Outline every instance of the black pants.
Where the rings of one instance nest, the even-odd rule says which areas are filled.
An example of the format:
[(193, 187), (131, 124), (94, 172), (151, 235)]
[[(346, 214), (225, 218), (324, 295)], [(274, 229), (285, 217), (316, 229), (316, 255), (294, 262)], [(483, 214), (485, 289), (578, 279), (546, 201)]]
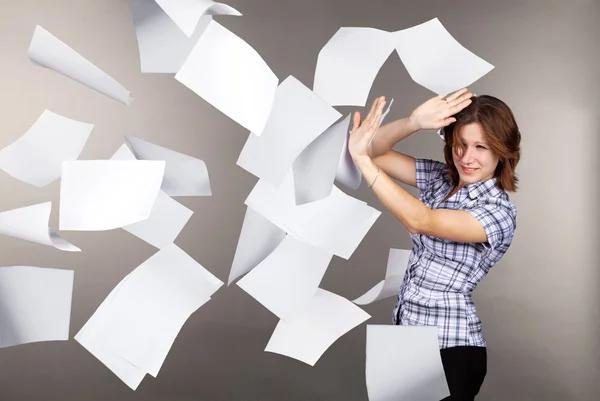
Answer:
[(487, 355), (485, 347), (458, 346), (440, 350), (441, 357), (446, 377), (450, 392), (450, 397), (446, 397), (441, 401), (473, 401), (475, 396), (478, 394), (487, 372)]

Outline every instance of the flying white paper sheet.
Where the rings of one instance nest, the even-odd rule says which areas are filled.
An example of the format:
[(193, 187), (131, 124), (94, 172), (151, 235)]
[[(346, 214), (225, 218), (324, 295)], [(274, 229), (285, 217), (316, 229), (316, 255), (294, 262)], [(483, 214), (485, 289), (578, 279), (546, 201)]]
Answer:
[[(171, 198), (161, 190), (159, 192), (150, 215), (148, 219), (129, 225), (122, 227), (125, 230), (154, 246), (160, 249), (174, 242), (192, 215), (193, 211)], [(111, 160), (136, 160), (135, 156), (124, 143), (112, 157)]]
[(109, 294), (86, 323), (74, 337), (82, 346), (115, 374), (120, 379), (133, 390), (135, 391), (147, 373), (141, 368), (137, 367), (118, 355), (106, 348), (103, 342), (104, 327), (106, 322), (110, 315), (109, 307), (115, 294), (119, 291), (121, 286), (128, 277), (127, 275)]
[(62, 162), (66, 160), (77, 160), (93, 128), (93, 124), (84, 123), (61, 116), (46, 109), (25, 134), (0, 151), (0, 168), (13, 177), (17, 179), (40, 188), (46, 186), (60, 177)]
[(406, 400), (423, 401), (440, 400), (450, 395), (442, 363), (438, 344), (437, 327), (432, 326), (367, 325), (366, 348), (366, 382), (369, 401), (387, 401)]
[(393, 51), (395, 46), (392, 36), (389, 32), (367, 27), (341, 27), (325, 45), (319, 53), (317, 61), (313, 88), (315, 93), (333, 106), (344, 105), (364, 106), (374, 81), (381, 67)]
[(59, 39), (54, 36), (42, 27), (37, 24), (30, 45), (28, 54), (31, 60), (38, 65), (51, 69), (59, 73), (124, 104), (128, 105), (134, 100), (130, 96), (130, 92), (114, 79)]
[[(131, 363), (151, 374), (156, 376), (174, 340), (173, 334), (178, 332), (188, 317), (205, 303), (224, 283), (174, 244), (172, 244), (159, 251), (134, 270), (115, 295), (110, 306), (111, 313), (106, 323), (103, 341), (106, 347)], [(157, 351), (161, 357), (157, 358)]]
[(276, 92), (272, 110), (264, 130), (260, 135), (249, 135), (236, 164), (252, 174), (276, 186), (280, 185), (293, 163), (303, 150), (330, 126), (341, 117), (340, 113), (322, 100), (293, 76), (290, 76), (279, 85)]
[(132, 161), (110, 160), (79, 160), (63, 162), (60, 195), (59, 228), (63, 230), (97, 231), (115, 229), (147, 219), (150, 215), (160, 189), (165, 167), (165, 161), (150, 161), (138, 160)]
[(58, 250), (76, 252), (81, 250), (62, 238), (53, 230), (48, 225), (51, 212), (51, 202), (46, 202), (38, 204), (15, 209), (0, 213), (0, 234), (22, 239), (54, 247)]
[(399, 289), (404, 278), (404, 274), (407, 269), (411, 252), (410, 250), (396, 249), (390, 249), (385, 277), (385, 279), (383, 280), (366, 293), (353, 301), (355, 303), (359, 305), (364, 305), (372, 303), (385, 298), (397, 295)]
[(332, 257), (332, 254), (304, 243), (288, 234), (277, 248), (249, 273), (236, 283), (237, 285), (282, 320), (292, 319), (307, 306), (315, 294)]
[(251, 270), (268, 256), (279, 245), (286, 235), (285, 232), (256, 212), (252, 208), (247, 207), (245, 216), (237, 246), (229, 276), (228, 285), (238, 278)]
[[(345, 138), (345, 141), (342, 147), (342, 153), (337, 168), (335, 180), (351, 189), (355, 190), (359, 189), (362, 178), (362, 174), (354, 162), (348, 148), (348, 146), (350, 135), (350, 131), (348, 131)], [(382, 115), (379, 125), (380, 127), (389, 112), (394, 100), (393, 97), (388, 104), (387, 108)], [(377, 133), (371, 138), (370, 145)]]
[(295, 187), (295, 199), (296, 205), (307, 203), (320, 200), (330, 195), (335, 178), (343, 147), (346, 140), (351, 115), (348, 115), (344, 120), (331, 126), (304, 149), (300, 155), (296, 158), (292, 165)]
[(349, 196), (334, 186), (331, 195), (321, 200), (297, 206), (295, 204), (293, 175), (291, 171), (278, 189), (260, 179), (246, 199), (245, 204), (288, 233), (317, 248), (325, 250), (345, 259), (349, 259), (381, 213), (360, 200)]
[(188, 37), (192, 35), (201, 17), (205, 15), (224, 15), (241, 16), (242, 14), (235, 9), (225, 4), (212, 1), (213, 0), (154, 0), (163, 10)]
[(205, 163), (201, 160), (149, 142), (130, 136), (125, 136), (126, 139), (130, 146), (137, 160), (164, 160), (166, 164), (165, 169), (164, 177), (161, 188), (169, 196), (212, 196), (208, 171)]
[(151, 0), (135, 0), (130, 7), (131, 16), (135, 28), (140, 60), (141, 73), (176, 73), (181, 67), (194, 46), (212, 19), (210, 15), (202, 16), (191, 37), (186, 36), (181, 30), (156, 2)]
[(393, 33), (397, 52), (412, 79), (417, 83), (439, 95), (450, 93), (462, 88), (467, 87), (491, 71), (495, 67), (479, 57), (464, 47), (454, 39), (437, 18), (435, 18), (419, 25)]
[(278, 84), (278, 78), (255, 50), (242, 39), (213, 20), (209, 24), (174, 78), (180, 82), (213, 106), (242, 126), (258, 135), (262, 132), (269, 116)]
[(23, 266), (0, 267), (0, 348), (30, 343), (46, 341), (67, 341), (69, 337), (70, 320), (74, 272), (69, 270)]
[(369, 319), (370, 315), (343, 297), (319, 288), (306, 308), (300, 313), (287, 322), (280, 320), (267, 345), (265, 351), (284, 355), (301, 361), (309, 365), (313, 366), (328, 348), (339, 338), (355, 327)]

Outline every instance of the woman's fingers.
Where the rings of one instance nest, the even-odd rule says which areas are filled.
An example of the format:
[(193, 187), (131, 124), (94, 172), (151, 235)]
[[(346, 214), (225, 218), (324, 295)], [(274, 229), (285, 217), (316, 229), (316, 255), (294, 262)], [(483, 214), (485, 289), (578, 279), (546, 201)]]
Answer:
[(354, 113), (353, 120), (353, 127), (352, 132), (355, 132), (360, 126), (361, 121), (361, 117), (360, 112), (358, 112), (358, 111)]

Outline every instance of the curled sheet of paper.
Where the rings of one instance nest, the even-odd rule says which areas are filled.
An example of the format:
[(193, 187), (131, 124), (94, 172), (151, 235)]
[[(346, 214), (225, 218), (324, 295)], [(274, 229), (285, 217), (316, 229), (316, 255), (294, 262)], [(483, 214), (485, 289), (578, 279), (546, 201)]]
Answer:
[(437, 327), (431, 326), (367, 325), (366, 346), (366, 364), (365, 373), (369, 401), (387, 401), (406, 400), (423, 401), (440, 400), (450, 395), (442, 363), (438, 344)]
[(53, 70), (107, 96), (124, 104), (128, 105), (134, 100), (130, 96), (130, 92), (114, 79), (59, 39), (54, 36), (42, 27), (37, 24), (30, 45), (28, 53), (31, 60), (36, 64)]
[(436, 17), (422, 24), (393, 33), (397, 52), (412, 79), (417, 83), (439, 95), (450, 93), (470, 85), (491, 71), (495, 67), (479, 57), (464, 47), (455, 40)]
[(355, 106), (364, 106), (374, 81), (380, 69), (394, 49), (393, 37), (390, 32), (368, 27), (341, 27), (319, 52), (317, 61), (313, 88), (315, 93), (331, 105), (336, 106), (348, 105)]
[(261, 136), (250, 134), (238, 159), (237, 164), (245, 170), (275, 186), (280, 185), (296, 159), (304, 149), (337, 120), (341, 117), (340, 113), (317, 96), (293, 76), (289, 76), (278, 87), (276, 92), (272, 110)]
[(278, 189), (260, 179), (247, 198), (245, 204), (288, 233), (317, 248), (325, 250), (345, 259), (349, 259), (381, 213), (360, 200), (349, 196), (334, 186), (331, 195), (321, 200), (296, 206), (294, 196), (294, 180), (291, 171)]
[[(346, 132), (345, 141), (342, 147), (342, 153), (337, 168), (335, 180), (351, 189), (355, 190), (359, 189), (362, 178), (362, 174), (354, 162), (348, 148), (348, 144), (350, 136), (350, 131)], [(394, 100), (393, 97), (388, 104), (387, 108), (382, 115), (379, 125), (380, 127), (389, 112)], [(370, 145), (377, 133), (371, 138)]]
[(390, 249), (385, 277), (385, 279), (383, 280), (366, 293), (353, 301), (355, 303), (359, 305), (366, 305), (389, 297), (396, 296), (404, 278), (404, 274), (407, 268), (411, 252), (410, 250), (396, 249)]
[(346, 140), (351, 115), (348, 115), (344, 120), (331, 126), (304, 149), (300, 155), (296, 158), (292, 165), (295, 187), (295, 199), (296, 205), (299, 205), (323, 199), (330, 195), (331, 193), (344, 144)]
[(22, 239), (53, 247), (63, 251), (77, 252), (81, 250), (62, 238), (53, 230), (48, 225), (51, 212), (51, 202), (47, 202), (15, 209), (0, 213), (0, 234)]
[(261, 262), (272, 252), (277, 248), (284, 238), (286, 233), (278, 227), (253, 210), (248, 206), (246, 212), (228, 280), (228, 285), (238, 278), (251, 270)]
[(292, 319), (307, 306), (315, 294), (331, 260), (332, 254), (304, 243), (288, 234), (275, 250), (250, 272), (237, 282), (237, 285), (279, 318), (285, 320)]
[(68, 160), (77, 160), (93, 128), (93, 124), (84, 123), (61, 116), (46, 109), (25, 134), (0, 151), (0, 168), (13, 177), (17, 179), (40, 188), (45, 186), (60, 178), (62, 162)]
[(370, 315), (343, 297), (319, 288), (305, 309), (288, 321), (280, 320), (267, 345), (265, 351), (284, 355), (301, 361), (311, 366), (315, 364), (327, 349), (338, 339), (352, 329), (369, 319)]
[(193, 36), (194, 31), (200, 20), (204, 15), (224, 15), (241, 16), (241, 13), (228, 5), (210, 0), (154, 0), (181, 30), (189, 37)]
[(63, 230), (96, 231), (115, 229), (147, 219), (150, 215), (160, 189), (165, 167), (165, 161), (152, 161), (138, 160), (132, 161), (110, 160), (77, 160), (63, 163), (60, 193), (59, 228)]
[(0, 348), (45, 341), (68, 341), (69, 333), (73, 288), (74, 271), (70, 270), (24, 266), (9, 266), (0, 268)]
[(201, 160), (149, 142), (130, 136), (126, 136), (125, 138), (129, 144), (137, 160), (146, 160), (165, 161), (165, 171), (161, 189), (169, 196), (212, 196), (208, 171), (205, 163)]
[[(150, 215), (148, 219), (129, 225), (121, 227), (125, 230), (154, 246), (160, 249), (174, 242), (194, 212), (165, 194), (161, 189), (158, 194)], [(136, 160), (135, 156), (124, 143), (112, 157), (111, 160)]]
[(262, 132), (269, 116), (275, 95), (279, 80), (259, 54), (248, 44), (242, 39), (218, 23), (214, 20), (210, 22), (179, 71), (174, 78), (187, 87), (206, 101), (242, 126), (258, 135)]
[(135, 0), (130, 7), (131, 16), (135, 29), (140, 59), (141, 73), (170, 73), (175, 74), (181, 67), (194, 46), (212, 19), (212, 16), (208, 15), (201, 17), (192, 35), (188, 38), (155, 1), (141, 0)]

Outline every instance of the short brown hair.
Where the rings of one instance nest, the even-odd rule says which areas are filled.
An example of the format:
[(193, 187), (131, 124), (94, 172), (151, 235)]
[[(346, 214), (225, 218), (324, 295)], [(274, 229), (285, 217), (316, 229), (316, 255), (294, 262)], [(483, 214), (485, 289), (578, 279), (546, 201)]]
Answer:
[(478, 123), (481, 127), (493, 152), (500, 158), (494, 174), (499, 189), (513, 192), (517, 191), (518, 178), (515, 171), (520, 158), (520, 145), (521, 135), (511, 109), (502, 101), (492, 96), (485, 95), (471, 97), (472, 102), (464, 109), (455, 115), (456, 121), (443, 129), (445, 141), (444, 154), (449, 171), (451, 181), (454, 186), (458, 185), (459, 179), (458, 170), (454, 165), (452, 152), (454, 148), (463, 146), (459, 136), (460, 131), (463, 126), (473, 123)]

